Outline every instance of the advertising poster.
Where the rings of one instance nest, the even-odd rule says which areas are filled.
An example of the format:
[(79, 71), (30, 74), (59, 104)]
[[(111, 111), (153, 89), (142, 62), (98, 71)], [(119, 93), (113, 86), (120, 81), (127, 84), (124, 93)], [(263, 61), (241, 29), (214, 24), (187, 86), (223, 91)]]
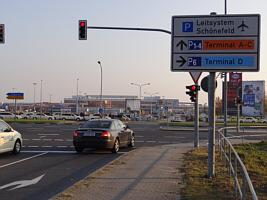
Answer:
[(265, 101), (264, 99), (265, 95), (265, 81), (243, 81), (242, 88), (243, 100), (242, 115), (247, 116), (262, 116), (264, 115)]
[(237, 106), (234, 102), (235, 98), (239, 95), (237, 94), (241, 95), (242, 85), (242, 73), (230, 73), (228, 85), (227, 94), (227, 111), (229, 115), (233, 116), (237, 115)]

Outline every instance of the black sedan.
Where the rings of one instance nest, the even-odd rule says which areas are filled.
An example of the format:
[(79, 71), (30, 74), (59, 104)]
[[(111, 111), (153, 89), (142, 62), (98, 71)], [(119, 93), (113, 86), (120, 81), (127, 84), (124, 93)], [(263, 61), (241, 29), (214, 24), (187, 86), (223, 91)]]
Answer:
[(114, 153), (118, 153), (120, 146), (124, 146), (133, 147), (135, 143), (135, 137), (134, 132), (130, 129), (128, 125), (126, 125), (119, 120), (115, 119), (97, 119), (88, 121), (75, 131), (73, 137), (73, 142), (76, 152), (82, 152), (86, 148), (105, 148), (110, 149)]

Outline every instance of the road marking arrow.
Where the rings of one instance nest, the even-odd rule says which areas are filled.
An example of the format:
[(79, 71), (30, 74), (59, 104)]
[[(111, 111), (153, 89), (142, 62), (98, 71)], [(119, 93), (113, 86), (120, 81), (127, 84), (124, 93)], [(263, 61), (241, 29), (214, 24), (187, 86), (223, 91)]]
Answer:
[(16, 187), (9, 189), (9, 191), (25, 187), (31, 185), (36, 184), (42, 179), (45, 174), (44, 174), (40, 176), (31, 180), (26, 180), (18, 181), (8, 184), (4, 185), (0, 187), (0, 190), (13, 186), (17, 186)]
[(183, 60), (176, 60), (177, 63), (181, 63), (179, 67), (182, 67), (186, 62), (186, 61), (182, 56), (178, 56)]

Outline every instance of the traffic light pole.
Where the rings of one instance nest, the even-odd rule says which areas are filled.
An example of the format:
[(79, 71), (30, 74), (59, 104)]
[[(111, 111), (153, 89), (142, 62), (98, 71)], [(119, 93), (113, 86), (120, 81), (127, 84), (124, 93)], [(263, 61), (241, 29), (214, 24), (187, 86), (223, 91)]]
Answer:
[[(198, 98), (199, 100), (198, 95), (199, 93), (197, 89), (196, 91), (196, 95), (195, 110), (195, 134), (194, 147), (199, 147), (199, 109)], [(197, 83), (196, 83), (197, 85), (199, 84)]]
[(215, 72), (210, 72), (208, 84), (208, 94), (209, 114), (209, 118), (208, 116), (209, 122), (209, 132), (208, 130), (209, 135), (208, 154), (208, 177), (210, 178), (214, 178), (215, 176), (215, 89), (216, 83)]

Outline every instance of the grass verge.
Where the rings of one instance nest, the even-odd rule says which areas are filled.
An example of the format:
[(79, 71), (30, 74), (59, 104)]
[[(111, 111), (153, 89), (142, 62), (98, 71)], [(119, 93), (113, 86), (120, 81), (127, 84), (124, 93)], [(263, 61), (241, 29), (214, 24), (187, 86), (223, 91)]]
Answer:
[[(184, 163), (182, 170), (185, 174), (184, 178), (184, 182), (186, 186), (182, 191), (182, 200), (191, 200), (195, 199), (202, 200), (210, 199), (223, 200), (229, 200), (240, 199), (240, 196), (238, 192), (238, 198), (234, 198), (234, 182), (233, 178), (229, 179), (228, 171), (228, 167), (224, 167), (222, 158), (216, 152), (216, 163), (215, 167), (216, 177), (213, 179), (206, 178), (208, 170), (208, 148), (199, 148), (189, 152), (186, 155)], [(267, 162), (267, 142), (266, 140), (259, 143), (233, 145), (236, 151), (245, 165), (255, 190), (258, 197), (258, 199), (267, 200), (267, 172), (266, 168)], [(248, 188), (246, 188), (247, 194), (246, 199), (252, 199)], [(242, 173), (239, 169), (237, 173)]]

